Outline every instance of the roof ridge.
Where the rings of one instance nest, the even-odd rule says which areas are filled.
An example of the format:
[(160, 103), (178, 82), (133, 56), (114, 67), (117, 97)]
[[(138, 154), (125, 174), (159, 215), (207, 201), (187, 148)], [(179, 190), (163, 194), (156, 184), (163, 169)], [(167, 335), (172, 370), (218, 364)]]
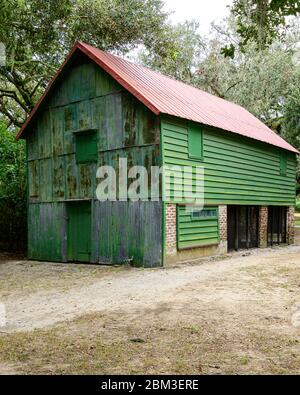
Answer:
[(77, 41), (70, 52), (30, 114), (17, 135), (17, 140), (21, 136), (37, 113), (44, 100), (60, 80), (60, 75), (65, 69), (69, 62), (73, 61), (75, 52), (79, 51), (94, 62), (141, 102), (156, 115), (164, 114), (192, 121), (251, 138), (295, 153), (299, 152), (260, 120), (240, 105), (217, 96), (191, 85), (143, 65), (110, 52), (106, 52), (82, 41)]
[(130, 64), (141, 68), (151, 72), (157, 74), (161, 77), (168, 79), (178, 84), (182, 84), (187, 87), (192, 88), (214, 98), (215, 99), (221, 100), (232, 104), (239, 107), (248, 112), (250, 112), (244, 108), (244, 107), (237, 103), (233, 101), (215, 95), (191, 84), (189, 84), (181, 80), (176, 79), (174, 76), (167, 75), (156, 69), (153, 69), (147, 66), (142, 64), (115, 54), (111, 52), (102, 50), (82, 41), (79, 41), (79, 43), (97, 50), (98, 51), (102, 52), (104, 54), (109, 55), (122, 61), (130, 63)]

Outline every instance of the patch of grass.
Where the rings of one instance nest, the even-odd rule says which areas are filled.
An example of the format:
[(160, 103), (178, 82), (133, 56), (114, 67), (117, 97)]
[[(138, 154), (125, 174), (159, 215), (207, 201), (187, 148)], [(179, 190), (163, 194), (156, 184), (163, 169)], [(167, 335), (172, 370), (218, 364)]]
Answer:
[(191, 332), (191, 334), (196, 334), (201, 335), (203, 331), (202, 328), (197, 325), (192, 325), (189, 327), (188, 328)]
[(132, 270), (122, 266), (115, 267), (109, 266), (74, 264), (65, 264), (44, 262), (24, 261), (15, 262), (17, 261), (3, 263), (0, 260), (0, 297), (3, 298), (13, 293), (18, 294), (30, 293), (53, 289), (64, 292), (69, 288), (83, 283), (87, 284), (109, 275), (117, 273), (121, 271)]
[(250, 357), (246, 355), (245, 355), (241, 357), (240, 358), (240, 363), (243, 365), (247, 365), (250, 361)]
[[(293, 337), (278, 335), (260, 327), (256, 329), (244, 327), (240, 333), (229, 330), (230, 324), (219, 313), (211, 321), (207, 318), (187, 326), (185, 320), (165, 324), (163, 332), (161, 328), (161, 319), (153, 320), (153, 316), (148, 319), (141, 313), (144, 319), (131, 320), (125, 316), (121, 320), (103, 315), (91, 314), (46, 330), (37, 330), (0, 336), (0, 363), (7, 363), (17, 366), (19, 373), (28, 374), (169, 374), (196, 374), (219, 373), (237, 374), (258, 373), (299, 373), (300, 358), (296, 350), (298, 346)], [(143, 334), (144, 343), (130, 341), (136, 333)], [(246, 351), (251, 347), (251, 358)]]

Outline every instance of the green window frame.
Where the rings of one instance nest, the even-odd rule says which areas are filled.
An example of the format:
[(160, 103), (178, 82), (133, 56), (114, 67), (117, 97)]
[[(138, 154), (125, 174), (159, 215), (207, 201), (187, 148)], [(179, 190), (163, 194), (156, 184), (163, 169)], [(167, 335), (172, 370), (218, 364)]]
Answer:
[(190, 158), (198, 160), (203, 160), (203, 132), (202, 128), (198, 125), (191, 123), (190, 124), (188, 128), (188, 154)]
[(281, 152), (280, 155), (280, 175), (282, 176), (286, 176), (287, 174), (287, 154), (285, 152)]
[(75, 133), (76, 149), (76, 163), (85, 163), (96, 162), (98, 154), (97, 143), (97, 134), (95, 130), (87, 130)]
[(203, 208), (193, 208), (191, 212), (191, 220), (194, 221), (215, 219), (218, 218), (218, 208), (216, 207), (205, 207)]

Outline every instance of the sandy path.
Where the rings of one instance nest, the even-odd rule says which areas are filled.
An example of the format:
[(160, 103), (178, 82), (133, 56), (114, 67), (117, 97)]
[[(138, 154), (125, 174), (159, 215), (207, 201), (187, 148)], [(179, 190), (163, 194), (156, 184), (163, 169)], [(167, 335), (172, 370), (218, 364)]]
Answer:
[[(96, 312), (112, 313), (119, 311), (126, 313), (139, 309), (154, 309), (160, 306), (175, 305), (179, 308), (189, 300), (199, 301), (209, 309), (211, 303), (216, 302), (226, 310), (238, 302), (239, 308), (243, 299), (254, 302), (259, 294), (260, 298), (262, 290), (257, 291), (251, 270), (246, 270), (257, 266), (263, 268), (263, 275), (268, 277), (268, 270), (272, 271), (275, 265), (282, 265), (283, 269), (291, 265), (300, 267), (300, 246), (292, 246), (271, 250), (254, 250), (249, 256), (235, 255), (227, 259), (194, 264), (183, 265), (174, 268), (160, 269), (130, 269), (126, 271), (117, 272), (113, 270), (103, 278), (97, 279), (92, 278), (79, 285), (77, 280), (74, 285), (67, 279), (65, 289), (61, 290), (52, 289), (29, 293), (12, 293), (5, 296), (1, 301), (5, 303), (7, 314), (7, 326), (1, 329), (10, 332), (46, 327), (87, 313)], [(274, 290), (272, 295), (276, 308), (276, 300), (280, 300), (280, 288)], [(247, 284), (253, 282), (253, 287), (243, 287), (240, 283)], [(54, 270), (55, 266), (51, 266), (48, 270)]]

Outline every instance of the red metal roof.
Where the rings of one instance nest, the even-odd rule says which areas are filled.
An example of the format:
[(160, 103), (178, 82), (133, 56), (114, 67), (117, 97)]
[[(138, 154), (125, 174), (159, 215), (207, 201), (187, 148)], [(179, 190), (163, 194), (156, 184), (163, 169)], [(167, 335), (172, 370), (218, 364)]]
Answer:
[(49, 85), (44, 94), (34, 108), (19, 132), (17, 139), (21, 136), (32, 119), (60, 73), (76, 50), (80, 50), (107, 72), (125, 88), (157, 115), (166, 114), (197, 122), (254, 139), (297, 153), (298, 151), (254, 116), (241, 106), (225, 100), (193, 87), (165, 76), (148, 68), (136, 64), (81, 42), (77, 42)]

